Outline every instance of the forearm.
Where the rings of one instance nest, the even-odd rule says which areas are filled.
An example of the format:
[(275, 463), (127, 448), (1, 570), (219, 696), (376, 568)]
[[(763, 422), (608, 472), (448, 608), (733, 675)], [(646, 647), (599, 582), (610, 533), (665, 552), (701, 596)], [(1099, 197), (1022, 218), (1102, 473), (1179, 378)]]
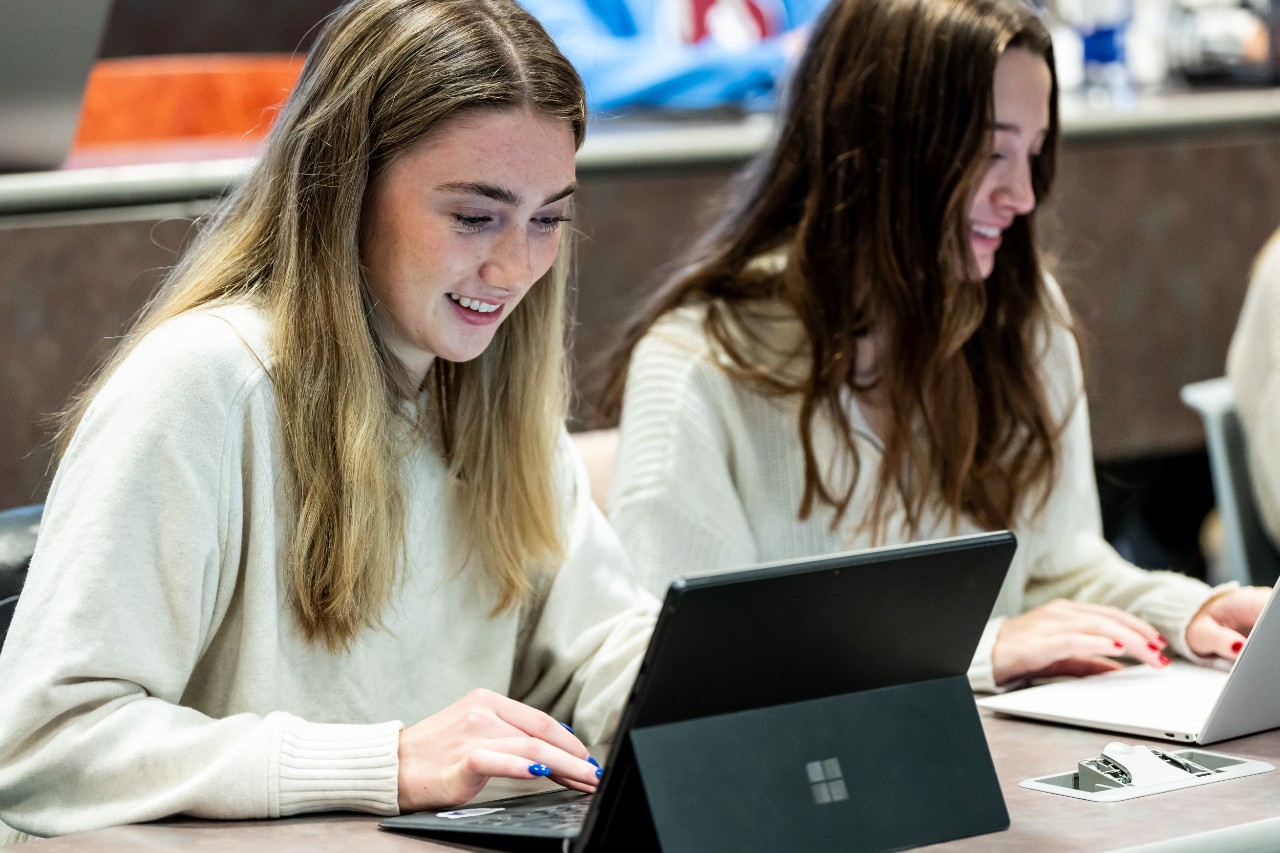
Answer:
[(1131, 613), (1148, 622), (1164, 635), (1174, 650), (1184, 657), (1195, 658), (1186, 642), (1185, 633), (1190, 620), (1216, 590), (1194, 578), (1173, 572), (1148, 570), (1132, 565), (1121, 557), (1098, 535), (1083, 530), (1058, 548), (1054, 556), (1066, 567), (1034, 576), (1026, 589), (1025, 609), (1029, 610), (1057, 598), (1111, 605)]
[[(12, 827), (36, 835), (56, 835), (119, 824), (152, 820), (175, 814), (224, 819), (270, 818), (321, 810), (355, 810), (384, 814), (395, 813), (398, 722), (356, 726), (314, 724), (280, 711), (264, 716), (241, 714), (219, 720), (141, 694), (109, 696), (119, 684), (108, 682), (46, 688), (42, 696), (6, 696), (3, 757), (0, 761), (0, 818)], [(64, 712), (43, 717), (52, 706)], [(86, 699), (92, 691), (101, 695), (98, 701)]]

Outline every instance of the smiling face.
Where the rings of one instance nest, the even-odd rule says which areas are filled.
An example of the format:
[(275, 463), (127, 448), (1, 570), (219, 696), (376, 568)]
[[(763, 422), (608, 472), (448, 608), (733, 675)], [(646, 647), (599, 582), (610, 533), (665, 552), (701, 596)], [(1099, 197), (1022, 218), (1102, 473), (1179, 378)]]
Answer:
[(559, 247), (562, 223), (575, 185), (575, 144), (570, 125), (522, 109), (475, 111), (448, 119), (380, 173), (367, 192), (361, 226), (361, 259), (368, 288), (375, 303), (375, 327), (388, 348), (403, 364), (414, 387), (420, 384), (435, 357), (463, 363), (480, 355), (493, 339), (496, 330), (534, 284), (550, 269)]
[(980, 276), (984, 279), (991, 275), (1003, 233), (1017, 217), (1032, 212), (1036, 203), (1031, 174), (1032, 161), (1041, 151), (1049, 126), (1052, 77), (1046, 61), (1038, 54), (1023, 48), (1010, 48), (1000, 56), (995, 69), (993, 88), (995, 122), (991, 163), (970, 204), (969, 239)]

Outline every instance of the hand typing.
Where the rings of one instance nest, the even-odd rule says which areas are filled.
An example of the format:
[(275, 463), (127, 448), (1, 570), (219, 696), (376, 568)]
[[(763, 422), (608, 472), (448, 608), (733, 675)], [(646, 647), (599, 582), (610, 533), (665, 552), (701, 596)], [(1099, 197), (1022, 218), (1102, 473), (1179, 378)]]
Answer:
[(477, 795), (491, 776), (527, 779), (544, 774), (563, 786), (586, 792), (595, 791), (598, 766), (589, 762), (588, 750), (567, 728), (545, 713), (489, 690), (475, 690), (446, 708), (401, 732), (399, 746), (399, 806), (402, 812), (458, 805)]
[(1014, 679), (1068, 675), (1077, 676), (1093, 674), (1121, 668), (1115, 657), (1126, 655), (1155, 666), (1165, 666), (1170, 662), (1164, 651), (1166, 640), (1148, 623), (1116, 607), (1058, 599), (1006, 621), (1001, 628), (992, 652), (993, 673), (997, 685)]
[(1186, 633), (1188, 644), (1195, 654), (1205, 657), (1215, 656), (1234, 661), (1242, 649), (1245, 639), (1256, 622), (1271, 593), (1271, 589), (1266, 587), (1241, 587), (1216, 596), (1205, 603), (1189, 623)]

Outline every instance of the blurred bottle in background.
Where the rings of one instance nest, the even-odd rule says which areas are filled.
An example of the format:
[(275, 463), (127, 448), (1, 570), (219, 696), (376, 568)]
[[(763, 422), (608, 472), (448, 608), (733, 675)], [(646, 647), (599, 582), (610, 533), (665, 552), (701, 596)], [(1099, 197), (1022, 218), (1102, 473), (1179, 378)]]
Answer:
[[(1063, 54), (1062, 63), (1070, 65), (1068, 80), (1077, 84), (1091, 105), (1104, 108), (1126, 109), (1132, 105), (1136, 81), (1130, 61), (1130, 43), (1137, 13), (1137, 5), (1148, 0), (1057, 0), (1051, 9), (1065, 26), (1058, 34), (1054, 52)], [(1073, 53), (1078, 56), (1079, 66), (1072, 63), (1070, 57)], [(1149, 0), (1160, 4), (1165, 0)]]

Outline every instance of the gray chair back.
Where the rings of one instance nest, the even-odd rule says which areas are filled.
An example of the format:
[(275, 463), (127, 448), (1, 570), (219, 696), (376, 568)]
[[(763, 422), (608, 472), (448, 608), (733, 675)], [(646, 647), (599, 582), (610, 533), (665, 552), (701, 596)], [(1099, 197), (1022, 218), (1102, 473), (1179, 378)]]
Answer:
[(1228, 379), (1223, 377), (1189, 384), (1181, 388), (1182, 401), (1200, 414), (1204, 423), (1214, 494), (1223, 530), (1223, 558), (1217, 572), (1211, 566), (1209, 581), (1216, 583), (1234, 579), (1243, 584), (1272, 585), (1280, 574), (1280, 555), (1262, 523), (1257, 507), (1248, 461), (1247, 443), (1236, 409), (1234, 391)]

